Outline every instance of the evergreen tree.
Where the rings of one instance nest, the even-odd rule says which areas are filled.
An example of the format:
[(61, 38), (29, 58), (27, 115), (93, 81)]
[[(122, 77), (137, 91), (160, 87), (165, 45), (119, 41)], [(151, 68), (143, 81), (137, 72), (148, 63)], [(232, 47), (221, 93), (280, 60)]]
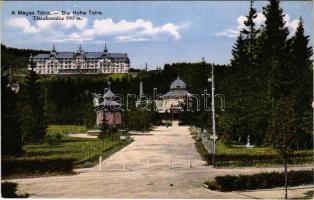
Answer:
[[(231, 128), (227, 131), (230, 136), (234, 135), (232, 139), (236, 139), (240, 142), (245, 140), (245, 136), (247, 133), (246, 122), (246, 106), (244, 105), (245, 93), (245, 87), (247, 86), (245, 82), (246, 71), (248, 64), (248, 53), (247, 55), (248, 46), (247, 40), (244, 39), (242, 33), (240, 33), (234, 46), (232, 52), (233, 57), (231, 61), (232, 72), (232, 76), (230, 77), (231, 81), (230, 82), (231, 84), (226, 97), (230, 101), (227, 105), (226, 114), (231, 116), (226, 118), (234, 119), (230, 123), (229, 128)], [(234, 138), (235, 135), (238, 138)]]
[(305, 36), (304, 33), (303, 21), (301, 17), (299, 24), (295, 34), (292, 38), (288, 40), (288, 46), (290, 51), (288, 55), (289, 55), (289, 65), (291, 66), (293, 75), (291, 77), (293, 81), (289, 88), (290, 94), (296, 97), (295, 110), (297, 122), (296, 125), (298, 134), (297, 147), (299, 147), (299, 143), (304, 144), (305, 140), (311, 141), (311, 135), (312, 121), (311, 102), (312, 98), (311, 97), (313, 89), (312, 84), (312, 63), (311, 56), (313, 55), (313, 51), (311, 46), (309, 46), (309, 36)]
[(39, 78), (38, 74), (34, 70), (34, 64), (31, 60), (30, 64), (31, 68), (26, 75), (25, 80), (25, 84), (23, 90), (23, 96), (21, 108), (23, 111), (22, 118), (23, 138), (23, 142), (35, 142), (45, 138), (47, 126), (46, 122), (45, 109), (45, 96), (43, 88), (41, 87), (41, 83), (39, 82)]
[(255, 27), (255, 24), (254, 19), (258, 18), (257, 17), (257, 12), (255, 8), (253, 6), (253, 0), (251, 0), (250, 3), (250, 8), (249, 13), (246, 17), (246, 19), (244, 22), (244, 24), (245, 26), (241, 32), (243, 34), (244, 38), (248, 39), (248, 45), (249, 45), (248, 49), (248, 53), (249, 59), (254, 59), (256, 55), (254, 51), (255, 47), (256, 49), (256, 44), (258, 33), (261, 31)]
[(271, 128), (269, 133), (267, 136), (268, 142), (277, 150), (278, 154), (282, 157), (285, 171), (285, 199), (287, 199), (287, 161), (294, 148), (294, 141), (296, 137), (296, 122), (295, 118), (294, 105), (295, 102), (293, 98), (285, 97), (281, 97), (276, 100), (272, 111), (270, 128)]
[[(255, 26), (254, 19), (257, 17), (256, 10), (253, 6), (253, 1), (250, 4), (249, 14), (245, 17), (247, 18), (244, 23), (245, 27), (240, 32), (240, 34), (232, 51), (232, 57), (231, 64), (232, 68), (231, 85), (227, 95), (229, 100), (227, 106), (230, 108), (227, 108), (228, 118), (232, 125), (225, 126), (229, 129), (229, 134), (236, 135), (238, 141), (245, 142), (247, 135), (252, 136), (254, 143), (262, 141), (263, 134), (260, 134), (259, 119), (260, 121), (260, 113), (259, 102), (261, 98), (257, 92), (261, 87), (259, 79), (256, 77), (259, 77), (256, 61), (257, 55), (257, 39), (259, 31)], [(225, 120), (221, 121), (226, 125)]]
[(3, 70), (1, 81), (1, 96), (2, 94), (1, 103), (2, 111), (1, 116), (2, 114), (1, 120), (2, 124), (1, 129), (1, 148), (3, 156), (8, 156), (19, 155), (22, 151), (22, 134), (20, 126), (20, 121), (19, 116), (17, 110), (17, 94), (12, 91), (9, 85), (9, 78), (7, 74), (6, 76)]
[(259, 75), (264, 75), (268, 98), (271, 105), (274, 98), (279, 97), (282, 91), (279, 85), (275, 86), (277, 83), (273, 81), (276, 77), (275, 73), (280, 73), (286, 66), (286, 60), (287, 50), (286, 45), (287, 37), (289, 33), (287, 27), (285, 27), (284, 16), (283, 11), (279, 5), (279, 0), (270, 0), (269, 4), (264, 8), (263, 13), (266, 17), (265, 26), (261, 35), (261, 43), (262, 47), (261, 52), (259, 63), (264, 73)]

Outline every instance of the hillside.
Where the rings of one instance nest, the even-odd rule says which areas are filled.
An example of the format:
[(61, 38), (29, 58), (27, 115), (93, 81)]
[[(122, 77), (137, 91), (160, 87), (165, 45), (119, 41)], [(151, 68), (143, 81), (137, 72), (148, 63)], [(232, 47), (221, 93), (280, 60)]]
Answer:
[(29, 56), (32, 54), (32, 55), (36, 55), (40, 53), (48, 53), (48, 51), (39, 50), (27, 49), (20, 49), (8, 47), (2, 44), (1, 45), (1, 69), (4, 70), (8, 69), (11, 67), (13, 73), (23, 73), (28, 63)]

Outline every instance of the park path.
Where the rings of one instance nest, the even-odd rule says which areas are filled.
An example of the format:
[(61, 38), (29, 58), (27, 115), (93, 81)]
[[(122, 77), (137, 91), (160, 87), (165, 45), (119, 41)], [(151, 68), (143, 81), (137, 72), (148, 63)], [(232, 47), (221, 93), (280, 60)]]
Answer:
[[(27, 192), (33, 197), (78, 198), (218, 198), (236, 199), (249, 198), (255, 198), (254, 193), (245, 193), (233, 192), (225, 193), (207, 190), (201, 185), (204, 181), (219, 175), (232, 174), (250, 174), (265, 171), (281, 171), (283, 168), (233, 168), (217, 169), (207, 166), (205, 162), (201, 159), (194, 146), (194, 142), (186, 126), (179, 126), (175, 121), (172, 127), (156, 127), (154, 130), (147, 133), (138, 133), (131, 136), (135, 139), (132, 143), (102, 162), (102, 169), (97, 166), (92, 168), (76, 170), (81, 173), (77, 175), (34, 178), (16, 179), (11, 181), (19, 183), (18, 192), (22, 193)], [(290, 169), (296, 169), (309, 168), (311, 167), (296, 167)], [(297, 195), (296, 191), (300, 192), (302, 190), (295, 190), (293, 194)], [(258, 195), (267, 195), (262, 193), (258, 193)], [(280, 191), (275, 193), (281, 195)]]
[(144, 133), (136, 132), (131, 133), (134, 140), (131, 144), (117, 153), (102, 162), (102, 171), (115, 170), (149, 170), (166, 169), (173, 168), (171, 169), (194, 168), (208, 168), (205, 161), (203, 161), (197, 152), (194, 146), (194, 142), (186, 126), (178, 126), (178, 122), (174, 121), (172, 126), (168, 127), (162, 126), (157, 127), (152, 131)]

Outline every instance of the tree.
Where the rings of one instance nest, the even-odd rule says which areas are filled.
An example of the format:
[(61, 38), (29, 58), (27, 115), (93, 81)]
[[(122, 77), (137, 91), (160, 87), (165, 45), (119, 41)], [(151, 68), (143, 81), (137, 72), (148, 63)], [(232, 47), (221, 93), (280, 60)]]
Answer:
[(268, 141), (277, 151), (282, 158), (284, 163), (285, 175), (285, 199), (287, 199), (287, 161), (289, 154), (293, 152), (294, 140), (296, 137), (296, 129), (295, 122), (296, 124), (294, 109), (294, 105), (295, 101), (291, 98), (287, 97), (282, 97), (275, 101), (272, 112), (271, 119), (270, 131), (267, 136)]
[(1, 86), (1, 94), (2, 96), (1, 101), (2, 113), (1, 121), (2, 119), (1, 134), (2, 154), (6, 156), (11, 156), (18, 155), (22, 153), (22, 134), (20, 124), (20, 119), (17, 110), (17, 94), (12, 91), (9, 84), (10, 81), (8, 75), (5, 74), (5, 71), (2, 71)]
[(312, 84), (312, 63), (311, 56), (313, 55), (313, 51), (311, 46), (309, 46), (309, 36), (305, 36), (304, 33), (303, 21), (300, 17), (300, 21), (294, 36), (288, 40), (289, 56), (287, 59), (289, 61), (288, 64), (291, 65), (293, 76), (291, 77), (293, 81), (294, 80), (292, 85), (289, 85), (289, 90), (290, 94), (296, 97), (295, 110), (296, 118), (298, 123), (296, 123), (298, 136), (297, 145), (299, 148), (299, 142), (301, 141), (305, 142), (306, 140), (311, 141), (312, 116), (311, 107), (310, 105), (312, 98), (311, 99), (313, 89)]
[(248, 58), (250, 59), (254, 59), (256, 54), (255, 53), (254, 51), (256, 47), (257, 38), (258, 34), (261, 31), (258, 29), (256, 29), (254, 19), (258, 18), (257, 17), (257, 12), (253, 5), (254, 0), (251, 0), (250, 3), (250, 8), (249, 13), (246, 17), (246, 19), (244, 22), (245, 27), (241, 31), (241, 32), (248, 41)]
[[(244, 27), (241, 31), (232, 50), (232, 58), (231, 62), (232, 74), (229, 79), (230, 83), (226, 94), (228, 101), (226, 114), (224, 114), (225, 119), (221, 119), (219, 120), (224, 127), (227, 133), (226, 138), (236, 139), (234, 137), (236, 136), (239, 142), (245, 142), (245, 139), (249, 133), (257, 144), (261, 144), (262, 138), (264, 134), (259, 134), (260, 130), (259, 124), (261, 108), (259, 108), (260, 104), (259, 102), (261, 98), (257, 92), (261, 88), (260, 82), (257, 77), (259, 77), (257, 63), (256, 64), (258, 46), (257, 37), (260, 30), (255, 27), (254, 20), (257, 16), (256, 10), (253, 6), (253, 2), (251, 0), (249, 12), (244, 23)], [(229, 125), (224, 122), (230, 121)]]
[(259, 64), (262, 68), (263, 72), (265, 72), (260, 75), (265, 75), (265, 82), (270, 105), (272, 105), (273, 98), (280, 96), (281, 92), (281, 88), (274, 86), (274, 81), (275, 73), (280, 71), (286, 67), (286, 60), (287, 50), (286, 45), (287, 37), (289, 33), (284, 21), (283, 16), (284, 18), (283, 10), (279, 6), (279, 0), (270, 0), (270, 2), (267, 6), (263, 8), (263, 14), (265, 15), (266, 19), (264, 28), (261, 34), (261, 46), (262, 46), (259, 58)]
[(47, 126), (45, 112), (45, 93), (39, 81), (39, 76), (34, 70), (34, 64), (31, 60), (30, 64), (31, 70), (28, 71), (26, 75), (25, 80), (24, 88), (22, 88), (22, 104), (19, 106), (22, 111), (22, 120), (23, 138), (23, 142), (37, 142), (45, 138)]

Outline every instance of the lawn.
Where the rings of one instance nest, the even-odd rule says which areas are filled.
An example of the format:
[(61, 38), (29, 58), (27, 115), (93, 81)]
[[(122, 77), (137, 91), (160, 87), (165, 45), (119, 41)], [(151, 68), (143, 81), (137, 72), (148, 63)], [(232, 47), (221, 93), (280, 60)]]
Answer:
[(49, 125), (47, 130), (47, 134), (49, 135), (54, 134), (59, 134), (57, 133), (63, 134), (72, 133), (85, 133), (87, 130), (85, 126), (73, 125)]
[[(270, 166), (283, 164), (281, 158), (276, 151), (276, 150), (270, 147), (256, 147), (248, 148), (243, 145), (226, 145), (218, 140), (216, 144), (216, 154), (214, 162), (215, 166), (220, 167), (228, 166), (232, 167), (237, 166)], [(295, 152), (289, 156), (288, 164), (308, 164), (313, 162), (313, 155), (312, 150), (300, 150)], [(196, 134), (192, 128), (190, 131), (196, 141), (195, 140), (195, 145), (197, 150), (203, 159), (207, 161), (209, 165), (212, 164), (212, 157), (203, 146), (202, 142), (196, 138)]]
[[(96, 138), (74, 138), (67, 135), (68, 132), (85, 132), (86, 130), (85, 126), (66, 125), (51, 125), (48, 129), (48, 138), (38, 143), (27, 144), (23, 146), (24, 154), (18, 157), (7, 157), (2, 159), (2, 166), (5, 170), (5, 173), (2, 173), (2, 177), (9, 177), (13, 178), (34, 176), (46, 174), (63, 174), (72, 173), (72, 168), (91, 167), (97, 164), (99, 156), (105, 158), (118, 151), (131, 142), (129, 141), (120, 141), (119, 138), (122, 133), (120, 132), (115, 133), (111, 138), (106, 138), (104, 141)], [(57, 135), (62, 137), (52, 138)]]
[(77, 138), (69, 137), (66, 133), (85, 133), (87, 130), (85, 126), (71, 125), (49, 125), (47, 131), (47, 135), (52, 137), (56, 135), (61, 135), (61, 139), (58, 141), (53, 140), (53, 142), (47, 140), (40, 143), (32, 144), (28, 144), (23, 147), (25, 154), (18, 159), (48, 159), (67, 158), (75, 160), (74, 165), (75, 167), (79, 167), (87, 165), (90, 166), (101, 155), (105, 156), (109, 153), (112, 153), (125, 145), (125, 142), (121, 142), (119, 138), (121, 134), (119, 132), (114, 135), (111, 139), (107, 138), (104, 140), (88, 138)]
[[(217, 149), (217, 154), (227, 154), (244, 155), (242, 154), (251, 155), (272, 155), (277, 154), (276, 150), (274, 148), (268, 147), (256, 147), (248, 148), (244, 145), (232, 145), (228, 146), (219, 141), (217, 141), (216, 151)], [(301, 153), (307, 153), (311, 154), (312, 152), (311, 148), (310, 150), (299, 150), (294, 152)]]
[(67, 158), (71, 158), (75, 160), (74, 164), (80, 164), (86, 161), (91, 161), (95, 157), (99, 156), (113, 147), (123, 144), (119, 141), (109, 141), (109, 139), (105, 139), (104, 144), (102, 140), (96, 139), (72, 138), (65, 136), (59, 144), (49, 144), (48, 142), (44, 142), (39, 144), (28, 144), (24, 146), (25, 155), (19, 158), (24, 159), (24, 158), (33, 159), (44, 159)]
[(217, 141), (216, 150), (217, 154), (255, 154), (253, 155), (260, 154), (276, 154), (276, 152), (273, 148), (267, 147), (256, 147), (248, 148), (244, 146), (246, 145), (233, 145), (227, 146), (222, 143), (223, 142)]

